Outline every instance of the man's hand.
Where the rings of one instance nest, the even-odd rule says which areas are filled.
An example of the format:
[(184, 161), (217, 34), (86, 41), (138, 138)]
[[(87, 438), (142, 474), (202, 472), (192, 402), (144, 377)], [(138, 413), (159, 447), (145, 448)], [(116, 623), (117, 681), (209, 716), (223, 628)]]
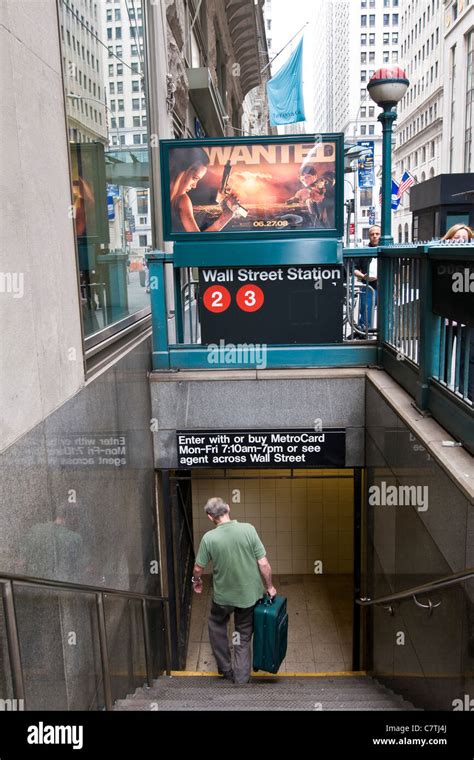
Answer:
[(195, 593), (200, 594), (202, 593), (203, 589), (203, 583), (202, 578), (193, 582), (193, 589)]
[(267, 593), (272, 599), (277, 595), (277, 591), (275, 587), (273, 586), (271, 586), (268, 590), (267, 588)]

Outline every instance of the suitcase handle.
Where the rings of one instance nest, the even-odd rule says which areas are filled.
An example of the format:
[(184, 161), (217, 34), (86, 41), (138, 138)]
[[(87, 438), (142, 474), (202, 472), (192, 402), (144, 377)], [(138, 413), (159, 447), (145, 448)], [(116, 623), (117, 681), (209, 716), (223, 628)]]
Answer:
[(263, 598), (263, 603), (266, 604), (273, 604), (274, 600), (276, 597), (277, 596), (272, 597), (267, 593), (266, 592)]

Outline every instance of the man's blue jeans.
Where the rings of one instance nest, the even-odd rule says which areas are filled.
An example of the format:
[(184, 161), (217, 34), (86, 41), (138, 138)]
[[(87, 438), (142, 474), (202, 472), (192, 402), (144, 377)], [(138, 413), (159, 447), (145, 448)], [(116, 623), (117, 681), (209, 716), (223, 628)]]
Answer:
[(377, 302), (377, 291), (371, 287), (366, 287), (360, 292), (359, 313), (358, 326), (364, 330), (373, 328), (373, 310)]
[[(217, 663), (219, 674), (227, 673), (233, 669), (234, 675), (234, 683), (239, 684), (246, 683), (250, 680), (251, 668), (251, 640), (253, 632), (253, 621), (254, 605), (248, 608), (218, 605), (213, 600), (208, 624), (211, 647)], [(234, 613), (235, 630), (233, 634), (234, 646), (234, 666), (232, 669), (232, 663), (227, 631), (227, 624), (232, 613)]]

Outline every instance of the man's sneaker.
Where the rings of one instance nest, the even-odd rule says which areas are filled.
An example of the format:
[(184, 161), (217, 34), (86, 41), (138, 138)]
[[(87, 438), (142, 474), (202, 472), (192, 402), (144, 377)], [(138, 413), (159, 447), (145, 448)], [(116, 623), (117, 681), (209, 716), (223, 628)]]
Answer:
[(234, 681), (234, 675), (232, 670), (226, 672), (220, 673), (223, 679), (228, 680), (232, 682)]

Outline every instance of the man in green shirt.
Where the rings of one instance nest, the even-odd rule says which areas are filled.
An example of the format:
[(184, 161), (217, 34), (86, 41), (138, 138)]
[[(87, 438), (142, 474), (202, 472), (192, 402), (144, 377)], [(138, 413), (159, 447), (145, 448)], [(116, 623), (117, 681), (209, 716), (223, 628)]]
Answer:
[[(230, 508), (220, 497), (213, 497), (206, 503), (205, 512), (217, 528), (205, 534), (200, 544), (193, 571), (193, 585), (195, 593), (202, 593), (203, 587), (202, 573), (209, 561), (213, 562), (213, 601), (209, 621), (209, 633), (211, 646), (220, 674), (237, 684), (246, 683), (250, 680), (251, 664), (251, 640), (253, 632), (253, 613), (255, 605), (265, 591), (273, 598), (277, 593), (272, 583), (272, 573), (265, 549), (254, 527), (248, 523), (240, 523), (229, 516)], [(234, 667), (233, 671), (227, 633), (227, 624), (233, 612), (237, 642), (234, 646)]]

